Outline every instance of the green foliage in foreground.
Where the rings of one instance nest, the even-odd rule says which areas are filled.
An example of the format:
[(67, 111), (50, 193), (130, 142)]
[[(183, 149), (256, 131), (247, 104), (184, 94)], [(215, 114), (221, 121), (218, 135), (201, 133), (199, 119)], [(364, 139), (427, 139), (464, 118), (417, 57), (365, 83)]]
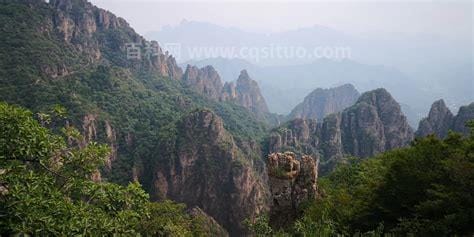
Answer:
[[(195, 220), (185, 213), (185, 206), (168, 201), (153, 203), (148, 201), (149, 197), (141, 188), (139, 183), (131, 183), (126, 187), (115, 184), (95, 181), (92, 177), (97, 177), (99, 167), (104, 164), (109, 152), (109, 147), (92, 142), (86, 143), (77, 130), (70, 127), (63, 129), (64, 136), (55, 135), (37, 122), (29, 111), (0, 102), (0, 235), (9, 235), (21, 233), (40, 236), (69, 236), (73, 235), (86, 236), (109, 236), (113, 234), (132, 236), (139, 234), (146, 236), (189, 236), (203, 234)], [(57, 107), (53, 110), (60, 113), (47, 118), (60, 118), (64, 112), (61, 108)]]
[(295, 236), (384, 236), (457, 236), (473, 236), (474, 229), (474, 123), (470, 122), (471, 132), (471, 137), (463, 137), (459, 134), (452, 133), (444, 140), (440, 140), (433, 136), (415, 140), (410, 147), (391, 151), (363, 161), (355, 159), (346, 164), (339, 165), (333, 173), (326, 177), (320, 178), (318, 182), (322, 197), (315, 201), (304, 209), (304, 216), (294, 224), (293, 228), (285, 232), (268, 229), (268, 222), (264, 219), (249, 225), (258, 236)]

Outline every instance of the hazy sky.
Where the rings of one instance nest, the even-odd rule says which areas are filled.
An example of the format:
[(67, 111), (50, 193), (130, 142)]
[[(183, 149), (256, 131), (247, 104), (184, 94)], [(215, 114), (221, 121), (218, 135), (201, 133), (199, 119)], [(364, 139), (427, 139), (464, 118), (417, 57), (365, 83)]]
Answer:
[(183, 19), (209, 22), (224, 26), (237, 27), (249, 31), (272, 32), (318, 25), (328, 26), (337, 30), (353, 34), (376, 32), (438, 35), (442, 37), (472, 39), (473, 17), (473, 1), (361, 1), (351, 0), (298, 2), (278, 1), (174, 1), (152, 0), (91, 0), (94, 4), (111, 11), (127, 20), (139, 33), (144, 34), (150, 31), (157, 30), (166, 25), (178, 25)]

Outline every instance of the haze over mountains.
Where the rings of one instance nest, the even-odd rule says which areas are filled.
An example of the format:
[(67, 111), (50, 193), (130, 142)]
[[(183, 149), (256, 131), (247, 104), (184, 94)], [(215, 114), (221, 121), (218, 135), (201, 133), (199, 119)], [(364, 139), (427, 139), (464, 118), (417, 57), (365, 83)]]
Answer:
[[(271, 112), (286, 114), (310, 92), (317, 88), (328, 88), (351, 82), (361, 92), (381, 87), (387, 88), (397, 100), (404, 104), (403, 109), (409, 117), (410, 124), (415, 127), (417, 123), (428, 111), (432, 101), (441, 98), (445, 99), (449, 107), (454, 109), (473, 100), (474, 77), (472, 69), (472, 54), (464, 49), (471, 47), (468, 39), (459, 39), (457, 43), (440, 37), (428, 36), (409, 36), (401, 34), (373, 34), (365, 36), (354, 36), (323, 26), (318, 26), (268, 34), (247, 32), (237, 28), (228, 28), (209, 23), (183, 20), (180, 25), (164, 27), (161, 31), (148, 32), (147, 37), (158, 40), (166, 47), (166, 43), (177, 43), (181, 46), (178, 55), (178, 60), (182, 65), (189, 64), (201, 66), (213, 65), (225, 81), (236, 80), (240, 70), (245, 69), (259, 82)], [(218, 50), (222, 48), (237, 48), (231, 52), (237, 52), (243, 47), (262, 49), (276, 44), (285, 47), (303, 47), (309, 55), (314, 47), (322, 46), (334, 49), (343, 48), (350, 48), (350, 58), (339, 57), (335, 56), (331, 58), (299, 57), (292, 55), (288, 57), (256, 57), (260, 54), (250, 55), (229, 55), (229, 50)], [(202, 51), (202, 48), (214, 48), (214, 50)]]
[[(474, 119), (474, 103), (462, 106), (454, 116), (443, 101), (436, 101), (416, 132), (410, 125), (402, 106), (417, 109), (443, 90), (425, 90), (424, 85), (392, 66), (374, 66), (350, 60), (334, 61), (325, 59), (297, 64), (258, 65), (239, 59), (207, 59), (181, 67), (173, 56), (154, 41), (150, 41), (136, 32), (126, 20), (85, 0), (20, 0), (0, 4), (0, 164), (0, 235), (87, 236), (266, 236), (320, 236), (321, 232), (333, 236), (371, 235), (381, 231), (391, 234), (430, 236), (437, 235), (472, 235), (474, 201), (470, 192), (474, 187), (474, 135), (469, 137), (469, 121)], [(208, 24), (191, 35), (180, 35), (190, 42), (213, 43), (218, 35), (232, 43), (257, 39), (266, 40), (266, 36), (229, 29), (214, 36), (205, 35), (216, 27)], [(322, 34), (321, 43), (338, 42), (339, 33), (323, 27), (271, 35), (278, 40), (310, 42), (314, 34)], [(286, 115), (272, 113), (280, 102)], [(143, 53), (143, 57), (129, 57), (132, 42), (135, 55)], [(449, 136), (445, 142), (431, 135)], [(149, 47), (153, 47), (152, 55), (147, 54)], [(462, 132), (453, 135), (448, 130)]]
[[(377, 32), (364, 35), (353, 35), (321, 25), (273, 33), (258, 33), (250, 32), (234, 27), (223, 27), (216, 24), (205, 22), (183, 20), (179, 25), (163, 27), (160, 31), (154, 31), (144, 34), (148, 38), (158, 40), (164, 44), (169, 43), (180, 43), (183, 50), (178, 57), (181, 62), (192, 59), (197, 60), (212, 57), (211, 55), (189, 55), (188, 47), (197, 46), (211, 46), (258, 47), (274, 45), (301, 47), (307, 48), (309, 52), (317, 46), (328, 47), (338, 46), (351, 48), (351, 58), (362, 63), (373, 64), (380, 64), (397, 67), (410, 72), (415, 66), (426, 70), (425, 66), (462, 64), (471, 59), (470, 52), (466, 52), (466, 48), (470, 47), (471, 40), (462, 38), (454, 41), (427, 34), (410, 35), (398, 33), (389, 33)], [(308, 57), (278, 58), (271, 57), (258, 59), (249, 55), (242, 55), (244, 59), (264, 65), (282, 65), (307, 63), (316, 59)], [(201, 56), (192, 58), (190, 56)]]

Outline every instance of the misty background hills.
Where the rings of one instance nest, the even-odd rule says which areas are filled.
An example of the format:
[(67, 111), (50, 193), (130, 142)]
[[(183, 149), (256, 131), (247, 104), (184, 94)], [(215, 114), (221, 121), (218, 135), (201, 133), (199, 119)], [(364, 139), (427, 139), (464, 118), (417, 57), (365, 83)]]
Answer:
[(376, 66), (361, 64), (350, 60), (338, 61), (334, 61), (326, 59), (321, 59), (308, 64), (280, 66), (258, 66), (241, 59), (214, 58), (197, 61), (189, 61), (185, 63), (202, 67), (209, 65), (213, 65), (224, 80), (229, 81), (235, 80), (239, 73), (240, 68), (247, 68), (247, 70), (259, 84), (263, 94), (268, 104), (270, 111), (281, 114), (287, 114), (312, 91), (317, 88), (330, 88), (347, 83), (351, 83), (360, 91), (367, 91), (383, 87), (388, 89), (396, 99), (401, 103), (403, 111), (407, 116), (412, 127), (416, 127), (419, 121), (426, 113), (427, 107), (431, 105), (433, 98), (443, 97), (441, 93), (436, 94), (428, 90), (422, 89), (423, 84), (417, 84), (406, 75), (396, 69), (383, 66)]
[[(177, 43), (181, 46), (179, 54), (173, 53), (181, 65), (191, 64), (201, 67), (208, 65), (213, 65), (225, 81), (235, 80), (242, 69), (246, 69), (260, 85), (271, 112), (286, 114), (308, 94), (316, 88), (327, 88), (349, 83), (353, 84), (361, 92), (383, 87), (387, 88), (400, 103), (412, 126), (416, 127), (417, 123), (428, 111), (432, 101), (443, 97), (450, 108), (457, 110), (460, 105), (474, 101), (474, 85), (472, 65), (472, 53), (468, 50), (472, 44), (467, 40), (459, 40), (455, 41), (429, 35), (409, 35), (390, 33), (372, 33), (356, 36), (318, 25), (311, 27), (275, 33), (254, 33), (235, 28), (224, 27), (209, 23), (183, 20), (179, 25), (163, 27), (160, 31), (148, 32), (147, 38), (158, 41), (164, 48), (169, 43)], [(189, 55), (189, 48), (204, 47), (267, 47), (271, 45), (303, 47), (309, 52), (315, 47), (350, 47), (350, 58), (330, 58), (299, 57), (283, 58), (274, 57), (262, 58), (242, 57), (238, 58), (225, 55), (201, 55), (200, 59), (193, 55)]]

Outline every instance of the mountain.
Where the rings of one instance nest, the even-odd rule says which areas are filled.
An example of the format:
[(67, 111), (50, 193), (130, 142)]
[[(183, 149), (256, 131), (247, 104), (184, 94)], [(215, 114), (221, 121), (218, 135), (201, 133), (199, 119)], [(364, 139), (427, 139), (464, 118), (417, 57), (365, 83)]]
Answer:
[(406, 146), (413, 140), (413, 132), (401, 110), (399, 105), (385, 89), (376, 89), (362, 94), (355, 104), (345, 109), (341, 112), (328, 115), (319, 123), (313, 119), (294, 119), (279, 127), (274, 129), (267, 140), (269, 153), (283, 151), (292, 151), (300, 154), (321, 155), (321, 171), (325, 173), (346, 156), (367, 157), (386, 151), (397, 148)]
[[(224, 82), (213, 66), (179, 68), (174, 57), (161, 48), (157, 42), (148, 41), (134, 31), (125, 20), (84, 0), (20, 0), (1, 2), (0, 10), (0, 158), (5, 167), (0, 169), (0, 201), (2, 220), (0, 235), (61, 235), (228, 236), (279, 235), (282, 227), (295, 232), (287, 235), (313, 236), (323, 232), (333, 236), (381, 230), (381, 226), (395, 234), (437, 235), (468, 235), (472, 233), (472, 215), (465, 211), (472, 209), (472, 156), (473, 138), (453, 135), (444, 141), (431, 137), (418, 139), (409, 147), (400, 150), (412, 141), (413, 133), (398, 103), (386, 89), (378, 89), (363, 93), (353, 105), (320, 119), (296, 118), (272, 129), (269, 118), (280, 119), (270, 113), (257, 80), (258, 76), (240, 68), (237, 80)], [(441, 131), (446, 127), (467, 134), (465, 123), (474, 116), (474, 103), (460, 108), (458, 114), (450, 120), (448, 110), (442, 102), (435, 104), (426, 127)], [(315, 82), (305, 81), (303, 75), (314, 80), (316, 74), (304, 65), (292, 65), (308, 71), (288, 74), (301, 79), (300, 90)], [(393, 79), (388, 85), (409, 90), (409, 84)], [(367, 158), (374, 155), (378, 157), (352, 163), (348, 156)], [(326, 174), (341, 162), (332, 176), (318, 178), (319, 173)], [(286, 82), (288, 93), (307, 95), (288, 87)], [(325, 32), (330, 30), (317, 27), (310, 32)], [(326, 113), (338, 107), (329, 103)], [(320, 61), (323, 66), (337, 65), (327, 61)], [(363, 82), (371, 86), (374, 76)], [(234, 42), (241, 40), (237, 35), (232, 35)], [(304, 36), (304, 31), (293, 34)], [(343, 99), (329, 96), (330, 100)], [(273, 78), (278, 81), (279, 72)]]
[(217, 101), (221, 98), (221, 96), (223, 85), (219, 75), (215, 69), (211, 66), (207, 66), (200, 69), (195, 66), (188, 65), (183, 76), (184, 83), (198, 92), (203, 95)]
[(203, 67), (211, 65), (217, 70), (223, 81), (228, 82), (233, 81), (239, 75), (241, 70), (245, 69), (251, 74), (257, 73), (260, 67), (247, 61), (243, 59), (235, 58), (228, 58), (218, 57), (216, 58), (208, 58), (200, 60), (191, 60), (181, 64), (180, 65), (184, 67), (189, 64), (190, 65), (194, 65), (198, 67)]
[(447, 106), (445, 104), (444, 100), (441, 99), (434, 102), (427, 117), (420, 121), (418, 129), (416, 132), (416, 137), (422, 137), (427, 136), (433, 134), (440, 138), (444, 138), (447, 137), (449, 131), (459, 132), (465, 135), (469, 135), (469, 130), (466, 124), (469, 121), (474, 119), (474, 102), (466, 106), (463, 106), (459, 109), (458, 114), (454, 116)]
[[(233, 27), (226, 27), (206, 22), (192, 21), (183, 20), (180, 24), (164, 27), (160, 30), (147, 33), (147, 37), (165, 44), (169, 43), (180, 45), (180, 62), (218, 57), (231, 58), (241, 58), (260, 65), (284, 66), (310, 63), (316, 59), (323, 58), (312, 54), (316, 48), (332, 49), (332, 59), (350, 59), (364, 64), (385, 65), (389, 67), (398, 68), (418, 83), (429, 82), (433, 83), (425, 86), (437, 91), (444, 91), (444, 88), (453, 87), (463, 91), (463, 96), (468, 96), (463, 88), (467, 79), (472, 77), (472, 54), (468, 49), (472, 46), (471, 39), (466, 37), (454, 39), (433, 34), (393, 32), (366, 32), (359, 34), (349, 34), (330, 27), (315, 25), (292, 30), (270, 33), (261, 33), (249, 32)], [(267, 55), (279, 55), (276, 47), (293, 48), (303, 48), (307, 54), (299, 57), (294, 51), (281, 57)], [(241, 53), (242, 48), (258, 49), (259, 53)], [(460, 97), (451, 90), (448, 94), (454, 97)], [(273, 53), (264, 54), (265, 50)]]
[[(371, 65), (359, 63), (352, 60), (345, 60), (337, 61), (324, 59), (316, 60), (310, 63), (294, 65), (264, 66), (258, 66), (242, 59), (210, 58), (201, 60), (192, 60), (192, 64), (201, 66), (212, 65), (220, 73), (224, 71), (227, 76), (222, 76), (226, 82), (235, 78), (242, 69), (246, 69), (259, 84), (263, 96), (268, 104), (269, 110), (274, 113), (289, 114), (293, 108), (303, 101), (306, 96), (317, 88), (331, 88), (351, 83), (358, 91), (367, 91), (385, 87), (402, 105), (402, 109), (409, 118), (411, 127), (416, 127), (419, 121), (427, 111), (433, 100), (442, 94), (433, 90), (426, 88), (427, 83), (418, 83), (401, 71), (391, 67), (379, 65)], [(449, 100), (453, 102), (462, 100)]]
[(426, 136), (430, 134), (435, 134), (442, 138), (446, 137), (450, 128), (451, 128), (454, 120), (454, 116), (449, 109), (445, 104), (444, 100), (438, 100), (433, 103), (429, 112), (428, 117), (420, 121), (418, 129), (416, 132), (416, 137), (421, 137)]
[(246, 70), (242, 70), (238, 78), (235, 82), (227, 82), (223, 85), (220, 77), (216, 70), (211, 66), (206, 66), (200, 69), (195, 66), (188, 65), (182, 79), (186, 85), (200, 94), (215, 101), (230, 102), (241, 106), (249, 110), (258, 118), (264, 120), (271, 116), (265, 100), (261, 94), (260, 89), (257, 82), (251, 79)]
[[(413, 35), (401, 33), (367, 32), (362, 35), (347, 34), (336, 29), (320, 25), (315, 25), (292, 30), (270, 33), (258, 33), (250, 32), (234, 27), (226, 27), (207, 22), (191, 21), (183, 20), (179, 25), (167, 26), (158, 31), (147, 32), (146, 37), (165, 43), (179, 43), (183, 49), (181, 57), (183, 61), (222, 56), (229, 57), (228, 52), (214, 52), (214, 55), (200, 55), (201, 58), (191, 55), (192, 50), (187, 49), (200, 46), (233, 46), (238, 49), (245, 46), (256, 47), (270, 47), (270, 45), (302, 47), (310, 51), (319, 46), (341, 46), (351, 49), (351, 57), (358, 61), (371, 64), (378, 63), (412, 70), (411, 62), (424, 67), (432, 65), (438, 61), (450, 64), (466, 59), (469, 55), (460, 49), (469, 47), (469, 42), (465, 39), (456, 40), (457, 45), (450, 45), (452, 41), (433, 35), (425, 35), (421, 34)], [(288, 60), (293, 60), (297, 63), (307, 63), (311, 61), (311, 57), (295, 58), (279, 58), (263, 57), (258, 59), (261, 64), (288, 64)], [(256, 55), (245, 55), (246, 59), (252, 61), (257, 61)], [(409, 51), (414, 48), (418, 48), (424, 55), (419, 55)], [(443, 50), (440, 54), (429, 51), (434, 49)], [(453, 52), (447, 52), (449, 48)], [(428, 60), (423, 63), (423, 59)]]
[[(246, 227), (240, 224), (245, 218), (253, 218), (267, 205), (262, 200), (267, 188), (262, 180), (264, 166), (260, 159), (261, 150), (258, 142), (264, 135), (268, 127), (264, 120), (259, 120), (251, 111), (233, 102), (240, 102), (255, 111), (266, 108), (263, 98), (257, 93), (258, 86), (247, 75), (237, 82), (235, 97), (225, 102), (219, 101), (221, 95), (211, 89), (221, 87), (218, 74), (210, 68), (202, 69), (190, 68), (185, 76), (172, 55), (162, 51), (158, 43), (148, 41), (134, 31), (125, 20), (84, 0), (52, 0), (48, 2), (37, 0), (25, 0), (0, 4), (0, 20), (2, 27), (0, 37), (0, 100), (28, 108), (39, 117), (49, 113), (58, 103), (67, 109), (67, 125), (79, 128), (85, 143), (96, 141), (110, 145), (110, 154), (105, 166), (96, 179), (125, 185), (134, 180), (139, 182), (154, 200), (171, 199), (184, 202), (191, 208), (196, 205), (226, 228), (232, 236), (246, 233)], [(192, 183), (208, 173), (212, 167), (212, 175), (198, 183)], [(60, 132), (60, 125), (52, 123), (54, 131)], [(220, 212), (221, 208), (234, 210), (228, 213)], [(135, 50), (133, 55), (129, 55), (131, 49)], [(198, 143), (199, 135), (203, 144)]]
[(407, 146), (413, 138), (413, 132), (401, 110), (400, 106), (385, 89), (378, 89), (376, 90), (362, 94), (355, 105), (342, 112), (342, 117), (341, 121), (342, 129), (342, 142), (344, 147), (344, 151), (350, 154), (360, 157), (366, 157), (389, 150), (400, 147)]
[(232, 82), (227, 82), (224, 86), (224, 90), (222, 99), (225, 100), (235, 101), (238, 104), (244, 107), (257, 114), (269, 113), (269, 111), (264, 98), (261, 93), (258, 85), (256, 81), (252, 80), (249, 76), (246, 70), (242, 70), (235, 84)]
[(341, 111), (346, 108), (354, 104), (357, 100), (360, 94), (351, 84), (346, 84), (341, 86), (333, 88), (325, 89), (319, 88), (313, 91), (307, 96), (305, 98), (303, 102), (299, 104), (293, 109), (289, 115), (290, 119), (298, 118), (309, 119), (314, 119), (318, 120), (322, 119), (327, 115)]
[(465, 124), (474, 119), (474, 103), (465, 106), (461, 106), (457, 114), (454, 119), (454, 122), (452, 130), (456, 132), (459, 132), (466, 135), (469, 135), (470, 131), (470, 130), (467, 125)]
[(153, 192), (156, 197), (165, 197), (185, 203), (190, 206), (198, 206), (209, 214), (228, 230), (232, 234), (241, 233), (245, 228), (242, 223), (247, 218), (252, 218), (264, 211), (267, 205), (267, 195), (263, 178), (253, 170), (252, 166), (242, 150), (237, 146), (232, 135), (224, 127), (224, 121), (210, 110), (200, 110), (189, 114), (183, 118), (178, 127), (180, 135), (176, 143), (177, 151), (169, 162), (153, 165), (146, 161), (141, 162), (142, 171), (139, 171), (140, 176), (152, 176)]

